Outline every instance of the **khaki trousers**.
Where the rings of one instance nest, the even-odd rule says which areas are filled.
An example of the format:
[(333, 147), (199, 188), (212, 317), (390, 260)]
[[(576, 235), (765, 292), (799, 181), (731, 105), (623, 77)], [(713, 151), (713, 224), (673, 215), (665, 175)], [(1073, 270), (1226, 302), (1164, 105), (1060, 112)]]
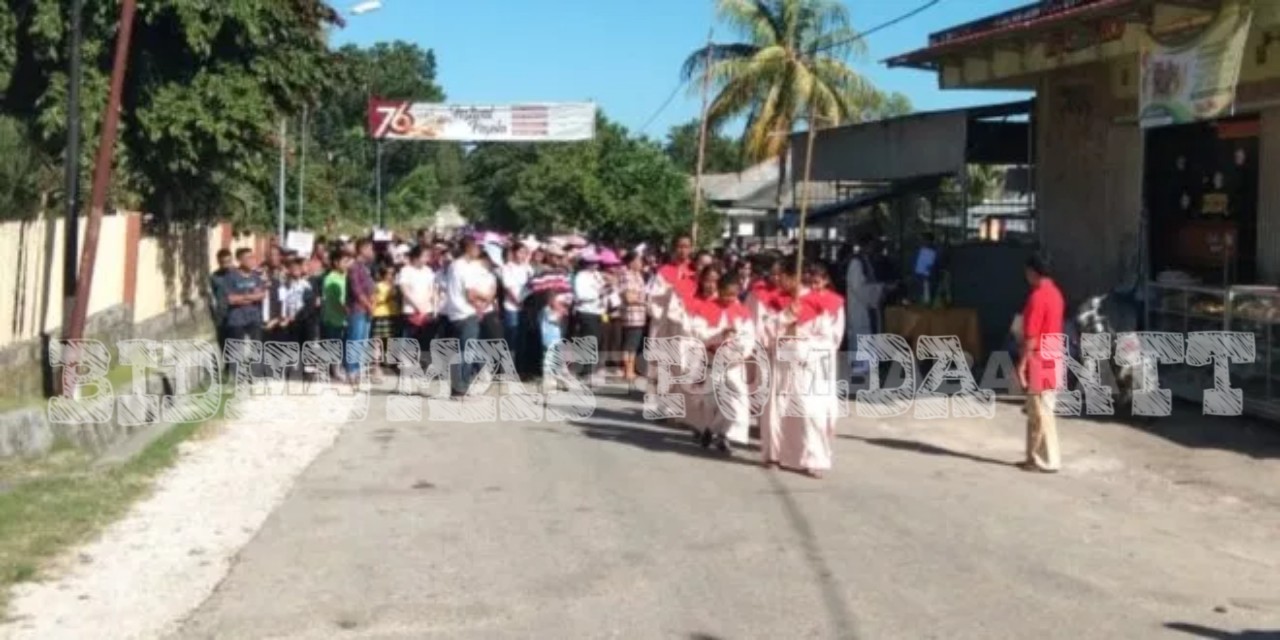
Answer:
[(1026, 405), (1028, 421), (1026, 443), (1026, 462), (1044, 470), (1057, 471), (1060, 466), (1060, 456), (1054, 409), (1055, 405), (1055, 393), (1051, 391), (1037, 394), (1031, 394), (1026, 397)]

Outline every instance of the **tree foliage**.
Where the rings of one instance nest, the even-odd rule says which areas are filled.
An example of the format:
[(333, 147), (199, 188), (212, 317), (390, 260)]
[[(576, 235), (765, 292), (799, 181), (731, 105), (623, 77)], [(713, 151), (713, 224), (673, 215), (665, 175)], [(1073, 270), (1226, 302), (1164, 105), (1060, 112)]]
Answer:
[[(322, 0), (237, 0), (229, 3), (198, 0), (168, 0), (139, 3), (121, 107), (121, 125), (117, 149), (115, 205), (143, 207), (166, 216), (197, 217), (240, 210), (252, 215), (261, 214), (271, 183), (276, 121), (319, 97), (331, 84), (333, 57), (325, 44), (326, 29), (338, 20), (336, 13)], [(59, 0), (6, 0), (7, 15), (0, 22), (0, 110), (31, 124), (30, 136), (49, 159), (62, 156), (66, 137), (68, 24), (66, 3)], [(84, 149), (79, 161), (86, 172), (93, 158), (106, 97), (119, 16), (118, 2), (87, 0), (83, 16), (83, 82), (81, 86)]]
[[(437, 65), (434, 53), (415, 44), (397, 41), (364, 48), (348, 45), (338, 50), (333, 89), (320, 103), (310, 122), (308, 162), (304, 211), (299, 219), (312, 228), (321, 227), (327, 219), (342, 217), (371, 222), (375, 221), (377, 148), (366, 132), (366, 110), (370, 96), (430, 102), (445, 100), (445, 93), (436, 81)], [(385, 221), (390, 225), (428, 218), (440, 205), (465, 199), (461, 147), (455, 143), (389, 142), (382, 143), (382, 183)]]
[(481, 145), (468, 156), (467, 176), (474, 202), (484, 223), (512, 231), (549, 233), (576, 230), (601, 238), (623, 241), (667, 238), (691, 226), (692, 199), (688, 176), (675, 165), (658, 143), (629, 135), (625, 128), (602, 117), (597, 126), (597, 137), (590, 142), (534, 145)]
[(717, 92), (708, 109), (709, 122), (717, 124), (739, 117), (746, 117), (743, 145), (748, 158), (759, 161), (782, 154), (796, 122), (811, 113), (825, 125), (857, 120), (860, 107), (871, 87), (846, 61), (852, 56), (862, 54), (866, 47), (852, 26), (847, 8), (837, 0), (718, 0), (718, 16), (745, 37), (740, 43), (711, 44), (688, 55), (681, 74), (689, 81), (707, 72)]
[[(745, 168), (744, 156), (740, 142), (736, 139), (725, 136), (715, 129), (709, 128), (707, 135), (704, 164), (704, 173), (727, 173), (738, 172)], [(665, 152), (679, 168), (691, 175), (696, 172), (700, 131), (700, 121), (695, 119), (689, 122), (672, 127), (665, 142)]]

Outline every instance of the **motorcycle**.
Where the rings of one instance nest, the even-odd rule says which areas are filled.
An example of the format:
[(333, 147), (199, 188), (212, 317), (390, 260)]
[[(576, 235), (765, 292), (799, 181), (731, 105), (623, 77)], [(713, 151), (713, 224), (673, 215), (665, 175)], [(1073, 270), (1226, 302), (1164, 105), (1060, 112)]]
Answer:
[[(1133, 392), (1140, 386), (1141, 366), (1135, 363), (1141, 345), (1136, 335), (1140, 325), (1141, 303), (1132, 289), (1117, 289), (1109, 293), (1089, 297), (1077, 307), (1075, 314), (1064, 319), (1064, 332), (1067, 337), (1068, 354), (1079, 362), (1081, 354), (1081, 335), (1089, 333), (1110, 334), (1114, 349), (1102, 371), (1102, 383), (1112, 388), (1117, 407), (1122, 411), (1130, 411)], [(1012, 353), (1016, 362), (1023, 343), (1022, 332), (1022, 314), (1015, 315), (1010, 331)], [(1079, 384), (1073, 373), (1068, 371), (1067, 388), (1078, 389)]]

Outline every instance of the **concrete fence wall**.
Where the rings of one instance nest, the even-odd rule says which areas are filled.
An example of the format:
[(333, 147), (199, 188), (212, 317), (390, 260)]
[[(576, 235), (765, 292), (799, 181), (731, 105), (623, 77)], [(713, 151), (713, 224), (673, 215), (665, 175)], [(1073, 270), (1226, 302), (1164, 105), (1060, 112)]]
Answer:
[[(145, 228), (142, 214), (122, 213), (103, 217), (93, 279), (86, 335), (110, 340), (131, 337), (159, 337), (191, 335), (207, 329), (207, 276), (216, 264), (216, 252), (222, 248), (250, 247), (260, 251), (265, 249), (271, 238), (233, 234), (229, 223), (169, 228), (153, 232)], [(29, 395), (40, 388), (39, 367), (44, 336), (60, 337), (63, 320), (63, 219), (0, 222), (0, 318), (0, 374), (8, 379), (0, 387), (0, 396)], [(83, 244), (85, 220), (80, 219), (80, 237)]]

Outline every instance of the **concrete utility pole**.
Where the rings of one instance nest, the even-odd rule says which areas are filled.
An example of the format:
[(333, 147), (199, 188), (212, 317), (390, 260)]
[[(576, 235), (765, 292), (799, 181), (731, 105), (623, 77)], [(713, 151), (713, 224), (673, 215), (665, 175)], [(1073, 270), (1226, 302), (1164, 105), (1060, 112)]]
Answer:
[[(129, 56), (130, 46), (137, 0), (122, 0), (122, 4), (107, 104), (105, 110), (92, 183), (90, 208), (87, 223), (83, 249), (79, 266), (79, 274), (73, 310), (64, 330), (64, 337), (69, 340), (82, 339), (84, 335), (89, 302), (91, 294), (99, 235), (109, 186), (111, 180), (114, 149), (119, 123), (121, 97)], [(68, 362), (64, 369), (64, 376), (75, 369), (74, 362)], [(62, 390), (64, 394), (75, 391), (64, 386)]]
[(297, 216), (295, 222), (295, 227), (299, 229), (303, 228), (304, 224), (304, 206), (305, 178), (307, 143), (309, 107), (304, 104), (301, 120), (301, 124), (298, 142), (300, 149), (300, 161), (298, 183), (298, 202)]
[(283, 244), (285, 235), (286, 197), (287, 163), (286, 165), (288, 117), (282, 117), (280, 123), (280, 151), (278, 185), (277, 244)]
[(64, 162), (65, 215), (64, 220), (64, 246), (62, 326), (65, 332), (70, 325), (77, 292), (77, 262), (79, 247), (78, 219), (80, 203), (80, 170), (79, 166), (80, 152), (81, 118), (80, 98), (82, 47), (82, 24), (83, 0), (72, 0), (70, 20), (68, 103), (66, 120), (67, 134)]
[(708, 133), (708, 112), (709, 102), (708, 98), (711, 73), (713, 38), (714, 30), (710, 30), (708, 35), (701, 92), (702, 104), (700, 113), (698, 149), (695, 173), (695, 193), (691, 238), (695, 246), (698, 240), (699, 222), (703, 199), (702, 182)]

